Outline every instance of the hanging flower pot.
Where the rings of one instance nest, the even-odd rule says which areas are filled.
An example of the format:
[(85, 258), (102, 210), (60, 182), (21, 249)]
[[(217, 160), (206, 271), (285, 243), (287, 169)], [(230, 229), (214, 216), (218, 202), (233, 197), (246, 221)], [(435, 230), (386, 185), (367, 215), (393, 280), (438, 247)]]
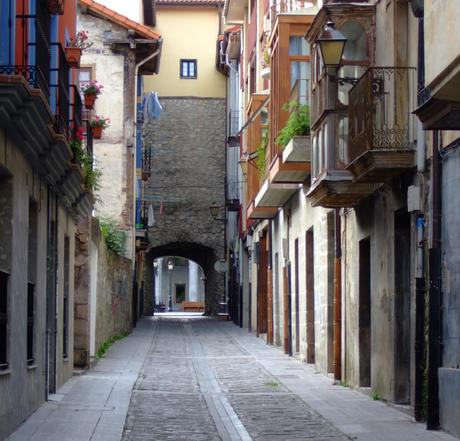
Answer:
[(88, 95), (90, 94), (85, 94), (84, 97), (84, 104), (86, 109), (93, 109), (96, 98), (97, 100), (97, 95), (92, 95), (94, 94)]
[(84, 95), (84, 99), (85, 107), (88, 109), (92, 109), (95, 101), (98, 96), (102, 91), (103, 90), (103, 86), (96, 81), (91, 81), (87, 83), (81, 88), (81, 90)]
[(72, 68), (78, 68), (80, 67), (80, 63), (82, 51), (82, 49), (78, 47), (70, 47), (70, 46), (65, 48), (66, 57), (67, 65)]
[(101, 126), (96, 126), (92, 128), (92, 134), (94, 139), (101, 139), (103, 130), (103, 127)]
[(110, 126), (110, 122), (109, 118), (105, 118), (101, 116), (95, 115), (93, 120), (90, 124), (92, 132), (93, 138), (97, 139), (101, 139), (102, 133), (104, 130)]

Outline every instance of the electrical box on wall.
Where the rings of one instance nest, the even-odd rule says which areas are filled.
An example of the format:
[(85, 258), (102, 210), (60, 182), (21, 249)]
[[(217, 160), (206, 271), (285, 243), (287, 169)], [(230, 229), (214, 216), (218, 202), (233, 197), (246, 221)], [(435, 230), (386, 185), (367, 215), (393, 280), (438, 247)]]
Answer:
[(420, 211), (421, 209), (421, 190), (419, 186), (412, 185), (414, 186), (408, 186), (407, 198), (407, 202), (408, 212), (413, 212)]

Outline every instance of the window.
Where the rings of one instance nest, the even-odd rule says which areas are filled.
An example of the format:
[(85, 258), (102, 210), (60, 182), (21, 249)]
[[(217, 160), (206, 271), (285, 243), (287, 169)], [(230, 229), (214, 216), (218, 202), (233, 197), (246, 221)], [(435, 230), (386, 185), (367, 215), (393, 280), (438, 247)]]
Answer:
[(27, 300), (27, 364), (32, 365), (35, 359), (34, 354), (35, 350), (34, 345), (34, 326), (35, 304), (35, 291), (37, 260), (37, 252), (38, 210), (37, 203), (31, 199), (29, 202), (29, 219), (28, 242), (28, 277)]
[(64, 247), (64, 285), (63, 308), (63, 357), (68, 359), (69, 340), (68, 335), (69, 337), (69, 282), (70, 260), (70, 238), (67, 236), (65, 236)]
[(197, 60), (195, 59), (184, 59), (180, 60), (180, 77), (183, 78), (196, 79), (197, 77)]
[(0, 270), (0, 371), (8, 368), (7, 348), (8, 328), (8, 274)]

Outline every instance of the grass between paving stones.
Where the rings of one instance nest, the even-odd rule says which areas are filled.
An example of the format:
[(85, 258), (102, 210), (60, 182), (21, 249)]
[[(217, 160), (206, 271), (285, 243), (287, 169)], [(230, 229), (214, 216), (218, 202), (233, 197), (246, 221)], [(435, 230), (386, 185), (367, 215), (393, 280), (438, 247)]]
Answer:
[(107, 351), (112, 344), (126, 337), (126, 336), (130, 334), (126, 332), (126, 333), (115, 335), (111, 337), (102, 344), (96, 352), (96, 359), (99, 359), (104, 357)]
[(276, 388), (280, 387), (280, 384), (277, 382), (273, 380), (272, 380), (265, 382), (265, 386), (269, 387)]

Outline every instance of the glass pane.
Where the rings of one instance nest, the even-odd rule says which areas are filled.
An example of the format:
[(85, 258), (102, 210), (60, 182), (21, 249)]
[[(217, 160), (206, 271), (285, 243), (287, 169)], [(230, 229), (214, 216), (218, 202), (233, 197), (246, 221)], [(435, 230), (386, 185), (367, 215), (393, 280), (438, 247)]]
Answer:
[(188, 63), (186, 62), (182, 62), (182, 75), (183, 77), (187, 77), (188, 75)]
[(190, 77), (194, 77), (195, 75), (195, 63), (193, 62), (189, 62), (189, 75)]
[(367, 43), (366, 34), (363, 26), (359, 23), (355, 21), (349, 21), (344, 23), (340, 30), (347, 39), (348, 39), (344, 49), (343, 58), (348, 61), (353, 60), (362, 60), (367, 58)]
[(339, 163), (340, 168), (348, 164), (347, 139), (348, 141), (348, 117), (344, 117), (340, 117), (338, 127), (338, 131), (339, 133), (337, 158)]
[(310, 78), (310, 61), (292, 61), (290, 64), (290, 85), (291, 90), (297, 79), (306, 79)]
[(301, 36), (290, 36), (289, 47), (289, 55), (299, 55), (303, 56), (308, 55), (310, 54), (310, 50), (308, 42)]

